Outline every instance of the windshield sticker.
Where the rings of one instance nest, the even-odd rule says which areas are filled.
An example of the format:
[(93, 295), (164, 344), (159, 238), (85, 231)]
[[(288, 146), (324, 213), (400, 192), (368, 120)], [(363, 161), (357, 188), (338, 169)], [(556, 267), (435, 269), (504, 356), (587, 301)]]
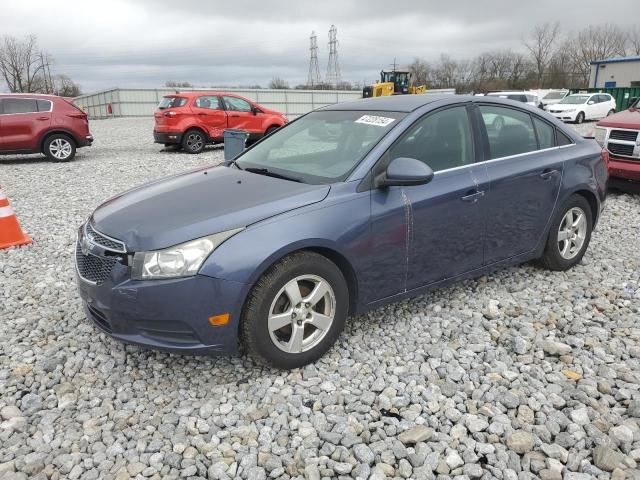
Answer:
[(355, 121), (355, 123), (360, 123), (370, 125), (385, 127), (395, 121), (395, 119), (385, 117), (369, 115), (364, 115)]

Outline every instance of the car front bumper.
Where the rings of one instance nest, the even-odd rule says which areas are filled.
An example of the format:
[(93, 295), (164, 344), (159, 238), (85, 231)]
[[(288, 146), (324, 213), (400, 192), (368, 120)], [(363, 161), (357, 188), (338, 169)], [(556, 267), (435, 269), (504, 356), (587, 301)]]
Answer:
[(94, 140), (94, 137), (90, 134), (88, 135), (87, 135), (79, 142), (78, 147), (82, 147), (91, 146)]
[(562, 121), (575, 121), (577, 116), (577, 112), (575, 111), (573, 112), (549, 112), (551, 115), (558, 119)]
[[(202, 275), (166, 280), (135, 281), (130, 279), (130, 268), (118, 262), (112, 268), (107, 278), (98, 284), (89, 281), (82, 277), (76, 263), (76, 279), (86, 315), (100, 330), (123, 342), (162, 350), (186, 353), (231, 354), (238, 351), (238, 328), (245, 288), (244, 284), (214, 278)], [(222, 326), (211, 326), (208, 318), (229, 313), (229, 322)], [(77, 251), (75, 255), (84, 255)]]
[(609, 174), (611, 178), (615, 178), (636, 181), (640, 181), (640, 161), (636, 160), (622, 160), (610, 155), (608, 165)]
[(180, 144), (182, 140), (182, 133), (178, 132), (162, 132), (154, 130), (154, 139), (155, 143), (168, 144)]

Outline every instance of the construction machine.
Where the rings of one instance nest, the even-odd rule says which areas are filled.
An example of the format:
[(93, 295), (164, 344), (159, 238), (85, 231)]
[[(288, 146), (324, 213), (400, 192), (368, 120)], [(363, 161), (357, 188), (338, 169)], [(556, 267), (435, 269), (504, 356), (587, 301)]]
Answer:
[(407, 70), (397, 70), (395, 69), (388, 71), (384, 70), (380, 72), (381, 77), (380, 82), (372, 85), (365, 86), (363, 89), (363, 98), (387, 96), (393, 95), (414, 94), (421, 94), (425, 93), (427, 89), (425, 85), (418, 86), (410, 85), (411, 73)]

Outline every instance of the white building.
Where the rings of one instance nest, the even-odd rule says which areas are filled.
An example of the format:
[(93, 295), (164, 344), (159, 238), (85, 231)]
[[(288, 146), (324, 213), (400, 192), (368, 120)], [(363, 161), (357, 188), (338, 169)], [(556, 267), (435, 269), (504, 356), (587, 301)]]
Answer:
[(592, 61), (589, 87), (594, 88), (636, 87), (640, 87), (640, 56), (626, 57)]

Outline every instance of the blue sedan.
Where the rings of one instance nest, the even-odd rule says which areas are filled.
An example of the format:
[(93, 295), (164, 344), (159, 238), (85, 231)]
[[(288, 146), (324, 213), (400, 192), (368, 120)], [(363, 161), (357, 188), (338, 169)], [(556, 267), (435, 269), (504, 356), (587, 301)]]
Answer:
[(326, 107), (307, 114), (259, 142), (226, 165), (199, 169), (144, 185), (107, 200), (79, 229), (75, 256), (78, 285), (88, 318), (101, 330), (123, 342), (179, 352), (234, 353), (242, 343), (254, 358), (280, 368), (296, 368), (318, 359), (337, 340), (348, 316), (461, 279), (482, 275), (494, 269), (533, 260), (552, 270), (568, 270), (582, 259), (603, 206), (608, 173), (601, 149), (594, 140), (582, 138), (546, 113), (519, 103), (485, 97), (408, 95), (363, 100)]

